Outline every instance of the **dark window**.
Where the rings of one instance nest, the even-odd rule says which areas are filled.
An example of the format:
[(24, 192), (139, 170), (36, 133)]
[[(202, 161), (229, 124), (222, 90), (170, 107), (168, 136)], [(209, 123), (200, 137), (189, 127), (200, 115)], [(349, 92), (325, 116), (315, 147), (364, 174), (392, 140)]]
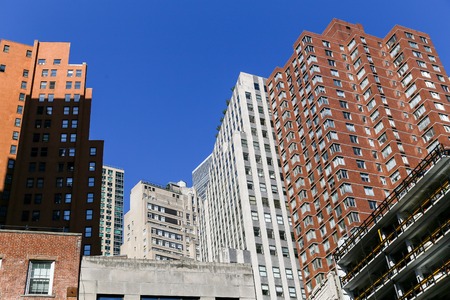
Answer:
[(39, 165), (39, 172), (45, 172), (46, 168), (46, 163), (44, 162), (40, 162)]
[(22, 214), (21, 221), (26, 222), (30, 221), (29, 220), (29, 211), (22, 211)]
[(40, 211), (34, 210), (32, 213), (32, 221), (39, 221), (40, 217)]
[(44, 179), (42, 178), (38, 178), (36, 182), (36, 187), (39, 188), (43, 188), (44, 186)]
[(56, 204), (60, 204), (62, 201), (62, 194), (60, 193), (58, 193), (54, 195), (54, 203)]
[(43, 195), (41, 194), (35, 194), (34, 199), (34, 203), (36, 204), (40, 204), (42, 203), (42, 199)]
[(40, 134), (38, 133), (34, 133), (33, 136), (33, 142), (39, 142), (40, 138)]
[(31, 172), (32, 172), (36, 171), (36, 163), (34, 162), (30, 162), (29, 165), (28, 171)]
[(47, 157), (48, 153), (48, 148), (46, 147), (42, 147), (41, 149), (41, 153), (40, 156), (43, 157)]
[(23, 203), (26, 204), (31, 204), (32, 196), (32, 194), (24, 194), (24, 196)]
[(60, 211), (58, 210), (54, 210), (52, 216), (52, 220), (53, 220), (55, 221), (60, 220)]

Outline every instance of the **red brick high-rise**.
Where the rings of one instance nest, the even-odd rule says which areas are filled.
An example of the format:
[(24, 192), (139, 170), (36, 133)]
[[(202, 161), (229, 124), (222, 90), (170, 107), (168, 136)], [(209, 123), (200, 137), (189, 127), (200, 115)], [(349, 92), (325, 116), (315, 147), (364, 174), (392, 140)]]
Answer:
[(307, 293), (323, 281), (327, 272), (333, 268), (332, 254), (340, 239), (347, 237), (420, 161), (438, 144), (450, 145), (450, 106), (449, 79), (429, 36), (424, 33), (397, 25), (383, 39), (365, 33), (362, 26), (334, 19), (322, 34), (303, 32), (294, 45), (294, 53), (283, 67), (276, 68), (266, 82), (273, 111), (273, 120), (278, 140), (282, 166), (285, 179), (287, 196), (290, 203), (294, 229)]
[(103, 153), (103, 141), (90, 141), (89, 135), (92, 89), (85, 87), (87, 64), (69, 64), (69, 43), (43, 42), (36, 41), (33, 47), (1, 39), (0, 47), (0, 225), (38, 227), (51, 229), (61, 228), (65, 231), (83, 233), (83, 243), (82, 254), (100, 254), (99, 224)]

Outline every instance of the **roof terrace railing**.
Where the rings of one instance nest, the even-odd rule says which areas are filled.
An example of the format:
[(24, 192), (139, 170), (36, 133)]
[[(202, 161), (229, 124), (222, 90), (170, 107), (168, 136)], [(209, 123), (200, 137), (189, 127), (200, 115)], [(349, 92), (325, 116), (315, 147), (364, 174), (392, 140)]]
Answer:
[(377, 223), (378, 218), (382, 217), (389, 210), (394, 203), (399, 202), (406, 193), (415, 186), (415, 185), (435, 163), (437, 163), (440, 158), (444, 156), (450, 156), (450, 149), (444, 149), (443, 145), (439, 143), (411, 172), (385, 199), (361, 224), (355, 232), (349, 238), (345, 240), (343, 244), (337, 248), (334, 254), (335, 260), (339, 261), (362, 237), (366, 233)]

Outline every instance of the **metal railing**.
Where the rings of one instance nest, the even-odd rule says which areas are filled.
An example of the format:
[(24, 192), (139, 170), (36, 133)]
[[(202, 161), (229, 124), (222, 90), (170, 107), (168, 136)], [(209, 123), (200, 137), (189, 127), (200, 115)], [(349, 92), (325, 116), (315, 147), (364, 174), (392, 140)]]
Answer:
[[(431, 246), (435, 244), (438, 239), (447, 234), (450, 229), (450, 219), (436, 229), (419, 244), (404, 257), (393, 266), (390, 268), (373, 283), (354, 299), (359, 300), (369, 295), (376, 290), (377, 287), (382, 285), (388, 281), (396, 274), (402, 271), (403, 268), (407, 267), (409, 263), (413, 261), (415, 257), (429, 249)], [(433, 244), (426, 247), (426, 244), (431, 242)]]
[[(433, 283), (437, 283), (435, 277), (441, 275), (439, 274), (443, 275), (439, 278), (450, 275), (450, 260), (448, 260), (443, 266), (437, 269), (431, 274), (425, 278), (420, 282), (412, 288), (405, 293), (404, 295), (399, 298), (399, 300), (410, 299), (411, 299), (417, 295), (422, 292), (424, 292), (424, 287), (425, 285), (425, 289)], [(410, 296), (413, 296), (410, 298), (406, 298)]]
[(386, 198), (361, 224), (358, 228), (341, 246), (337, 248), (334, 254), (335, 260), (339, 261), (342, 256), (346, 253), (360, 240), (363, 235), (369, 231), (371, 227), (377, 223), (378, 218), (382, 217), (391, 207), (394, 203), (399, 202), (402, 197), (423, 177), (427, 170), (437, 162), (441, 157), (450, 155), (450, 150), (445, 148), (439, 143), (411, 172)]
[(418, 218), (414, 218), (420, 213), (424, 214), (432, 207), (435, 200), (439, 198), (445, 194), (450, 188), (450, 179), (447, 179), (443, 185), (438, 189), (430, 196), (425, 199), (413, 212), (394, 229), (394, 231), (381, 240), (379, 244), (367, 255), (354, 267), (341, 279), (343, 284), (346, 284), (351, 278), (355, 276), (358, 271), (371, 259), (381, 252), (384, 246), (396, 238), (402, 233), (408, 229), (404, 227), (416, 222)]
[(46, 227), (28, 226), (24, 226), (4, 225), (0, 225), (0, 230), (13, 230), (32, 231), (38, 231), (57, 232), (67, 232), (69, 228), (65, 227)]

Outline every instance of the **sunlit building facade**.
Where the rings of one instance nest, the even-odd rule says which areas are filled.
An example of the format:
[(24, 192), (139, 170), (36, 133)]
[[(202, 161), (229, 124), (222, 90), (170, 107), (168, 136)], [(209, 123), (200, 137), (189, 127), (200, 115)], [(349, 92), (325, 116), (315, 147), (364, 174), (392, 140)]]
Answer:
[(124, 170), (114, 167), (104, 165), (102, 173), (102, 188), (100, 210), (100, 236), (102, 240), (101, 250), (103, 255), (107, 256), (120, 254), (120, 247), (122, 243), (123, 233), (123, 220), (124, 198)]
[(292, 239), (291, 228), (291, 220), (288, 214), (278, 162), (265, 86), (265, 78), (244, 73), (240, 73), (221, 124), (210, 160), (208, 179), (205, 198), (201, 202), (201, 217), (206, 219), (199, 224), (205, 227), (200, 230), (202, 236), (202, 261), (221, 261), (226, 253), (235, 253), (233, 249), (246, 251), (250, 256), (250, 260), (253, 270), (257, 299), (302, 299), (303, 295), (296, 254)]
[(295, 237), (307, 293), (322, 283), (328, 271), (334, 269), (332, 251), (338, 246), (338, 241), (347, 237), (364, 221), (427, 154), (438, 144), (449, 145), (450, 121), (450, 105), (449, 80), (430, 37), (425, 33), (396, 25), (383, 39), (366, 33), (360, 24), (353, 24), (334, 19), (322, 34), (304, 31), (294, 44), (294, 52), (283, 67), (276, 68), (267, 81), (268, 90), (286, 190), (294, 225)]
[(187, 187), (184, 182), (170, 183), (166, 186), (161, 186), (145, 181), (141, 181), (132, 188), (130, 199), (130, 210), (125, 214), (124, 223), (124, 240), (121, 249), (121, 255), (126, 255), (130, 258), (136, 258), (160, 260), (179, 260), (183, 258), (198, 259), (199, 255), (197, 232), (198, 213), (197, 208), (197, 198), (195, 189)]

